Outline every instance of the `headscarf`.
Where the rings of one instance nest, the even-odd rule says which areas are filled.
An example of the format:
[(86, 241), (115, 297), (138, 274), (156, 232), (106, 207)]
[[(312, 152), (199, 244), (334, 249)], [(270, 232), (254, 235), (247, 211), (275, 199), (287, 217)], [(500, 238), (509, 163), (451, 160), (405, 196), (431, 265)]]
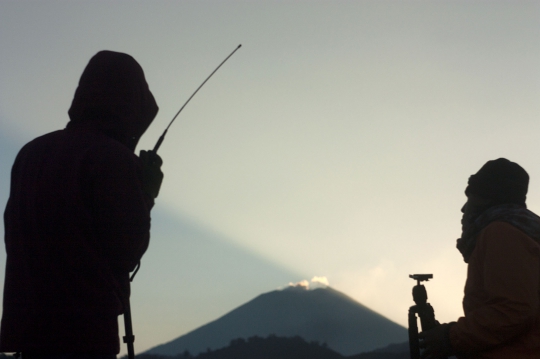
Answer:
[(478, 208), (479, 212), (474, 215), (464, 227), (461, 238), (457, 241), (457, 247), (467, 263), (475, 247), (478, 234), (492, 222), (499, 221), (508, 223), (519, 229), (540, 243), (540, 218), (526, 208), (526, 196), (528, 188), (529, 177), (526, 171), (519, 165), (504, 158), (489, 161), (475, 174), (470, 177), (465, 192), (468, 197), (474, 195), (483, 199), (489, 203), (483, 208)]
[(474, 194), (495, 204), (501, 204), (512, 203), (525, 205), (527, 191), (528, 189), (529, 177), (526, 171), (519, 165), (504, 158), (500, 158), (495, 160), (489, 161), (475, 174), (469, 177), (468, 186), (465, 192), (467, 196)]

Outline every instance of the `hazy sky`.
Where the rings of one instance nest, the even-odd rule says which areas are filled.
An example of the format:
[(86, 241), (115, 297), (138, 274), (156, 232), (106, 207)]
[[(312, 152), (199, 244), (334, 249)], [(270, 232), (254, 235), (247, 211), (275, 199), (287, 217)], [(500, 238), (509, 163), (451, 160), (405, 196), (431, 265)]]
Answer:
[(160, 112), (140, 144), (140, 149), (150, 149), (177, 110), (208, 75), (239, 44), (244, 45), (196, 95), (171, 128), (160, 150), (164, 163), (165, 180), (153, 214), (152, 242), (133, 285), (132, 305), (137, 352), (172, 339), (222, 315), (259, 294), (314, 276), (327, 276), (331, 286), (405, 326), (413, 282), (408, 275), (414, 272), (434, 273), (434, 279), (426, 285), (439, 321), (455, 320), (460, 314), (466, 266), (455, 247), (467, 179), (488, 160), (505, 157), (522, 165), (530, 174), (529, 208), (540, 212), (540, 68), (540, 1), (140, 1), (5, 1), (0, 2), (0, 200), (5, 204), (9, 189), (9, 170), (18, 149), (35, 136), (64, 127), (68, 120), (67, 112), (79, 78), (90, 57), (103, 48), (128, 53), (140, 63), (160, 107)]

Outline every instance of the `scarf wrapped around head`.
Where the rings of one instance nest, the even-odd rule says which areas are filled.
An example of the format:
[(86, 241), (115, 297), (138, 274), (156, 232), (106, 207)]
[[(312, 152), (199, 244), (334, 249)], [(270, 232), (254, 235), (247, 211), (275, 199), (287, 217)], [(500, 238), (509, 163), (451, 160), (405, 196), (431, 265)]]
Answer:
[(484, 199), (488, 200), (494, 204), (506, 204), (511, 203), (525, 205), (526, 196), (528, 189), (529, 177), (526, 171), (519, 165), (504, 158), (500, 158), (495, 160), (489, 161), (475, 174), (470, 177), (465, 192), (467, 196), (473, 194)]
[(473, 195), (487, 201), (487, 205), (483, 208), (478, 208), (479, 212), (473, 222), (465, 226), (461, 237), (458, 241), (457, 247), (467, 263), (476, 245), (476, 238), (482, 229), (492, 222), (499, 221), (506, 222), (516, 227), (540, 243), (540, 218), (526, 208), (526, 196), (528, 188), (529, 177), (526, 171), (519, 165), (504, 158), (486, 162), (479, 171), (470, 177), (465, 193), (468, 197)]
[(508, 223), (520, 230), (540, 244), (540, 218), (535, 214), (522, 205), (512, 204), (506, 204), (491, 207), (485, 211), (470, 225), (464, 230), (460, 239), (458, 238), (457, 247), (463, 256), (465, 262), (468, 263), (470, 257), (476, 245), (477, 238), (480, 232), (491, 223), (498, 221)]

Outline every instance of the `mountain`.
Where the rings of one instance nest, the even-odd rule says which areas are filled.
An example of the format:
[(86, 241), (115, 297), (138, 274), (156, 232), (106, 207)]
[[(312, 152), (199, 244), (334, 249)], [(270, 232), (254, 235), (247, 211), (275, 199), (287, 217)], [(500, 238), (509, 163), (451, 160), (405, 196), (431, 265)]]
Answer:
[(300, 287), (290, 287), (284, 290), (278, 290), (266, 293), (235, 309), (220, 318), (169, 342), (150, 349), (145, 353), (172, 356), (187, 351), (195, 355), (204, 351), (226, 347), (234, 339), (274, 335), (282, 337), (300, 336), (309, 342), (314, 341), (324, 343), (331, 349), (345, 355), (351, 355), (369, 351), (395, 343), (407, 341), (407, 329), (389, 320), (352, 299), (344, 294), (329, 287), (307, 290)]

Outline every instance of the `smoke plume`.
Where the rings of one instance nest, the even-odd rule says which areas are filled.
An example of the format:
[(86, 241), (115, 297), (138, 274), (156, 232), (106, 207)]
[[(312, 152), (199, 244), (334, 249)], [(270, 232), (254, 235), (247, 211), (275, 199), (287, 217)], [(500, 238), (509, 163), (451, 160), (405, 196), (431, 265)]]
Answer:
[(309, 281), (305, 279), (296, 283), (290, 282), (288, 286), (290, 288), (294, 288), (306, 290), (314, 289), (319, 288), (325, 288), (329, 286), (329, 282), (326, 276), (315, 276), (310, 280), (312, 281)]

